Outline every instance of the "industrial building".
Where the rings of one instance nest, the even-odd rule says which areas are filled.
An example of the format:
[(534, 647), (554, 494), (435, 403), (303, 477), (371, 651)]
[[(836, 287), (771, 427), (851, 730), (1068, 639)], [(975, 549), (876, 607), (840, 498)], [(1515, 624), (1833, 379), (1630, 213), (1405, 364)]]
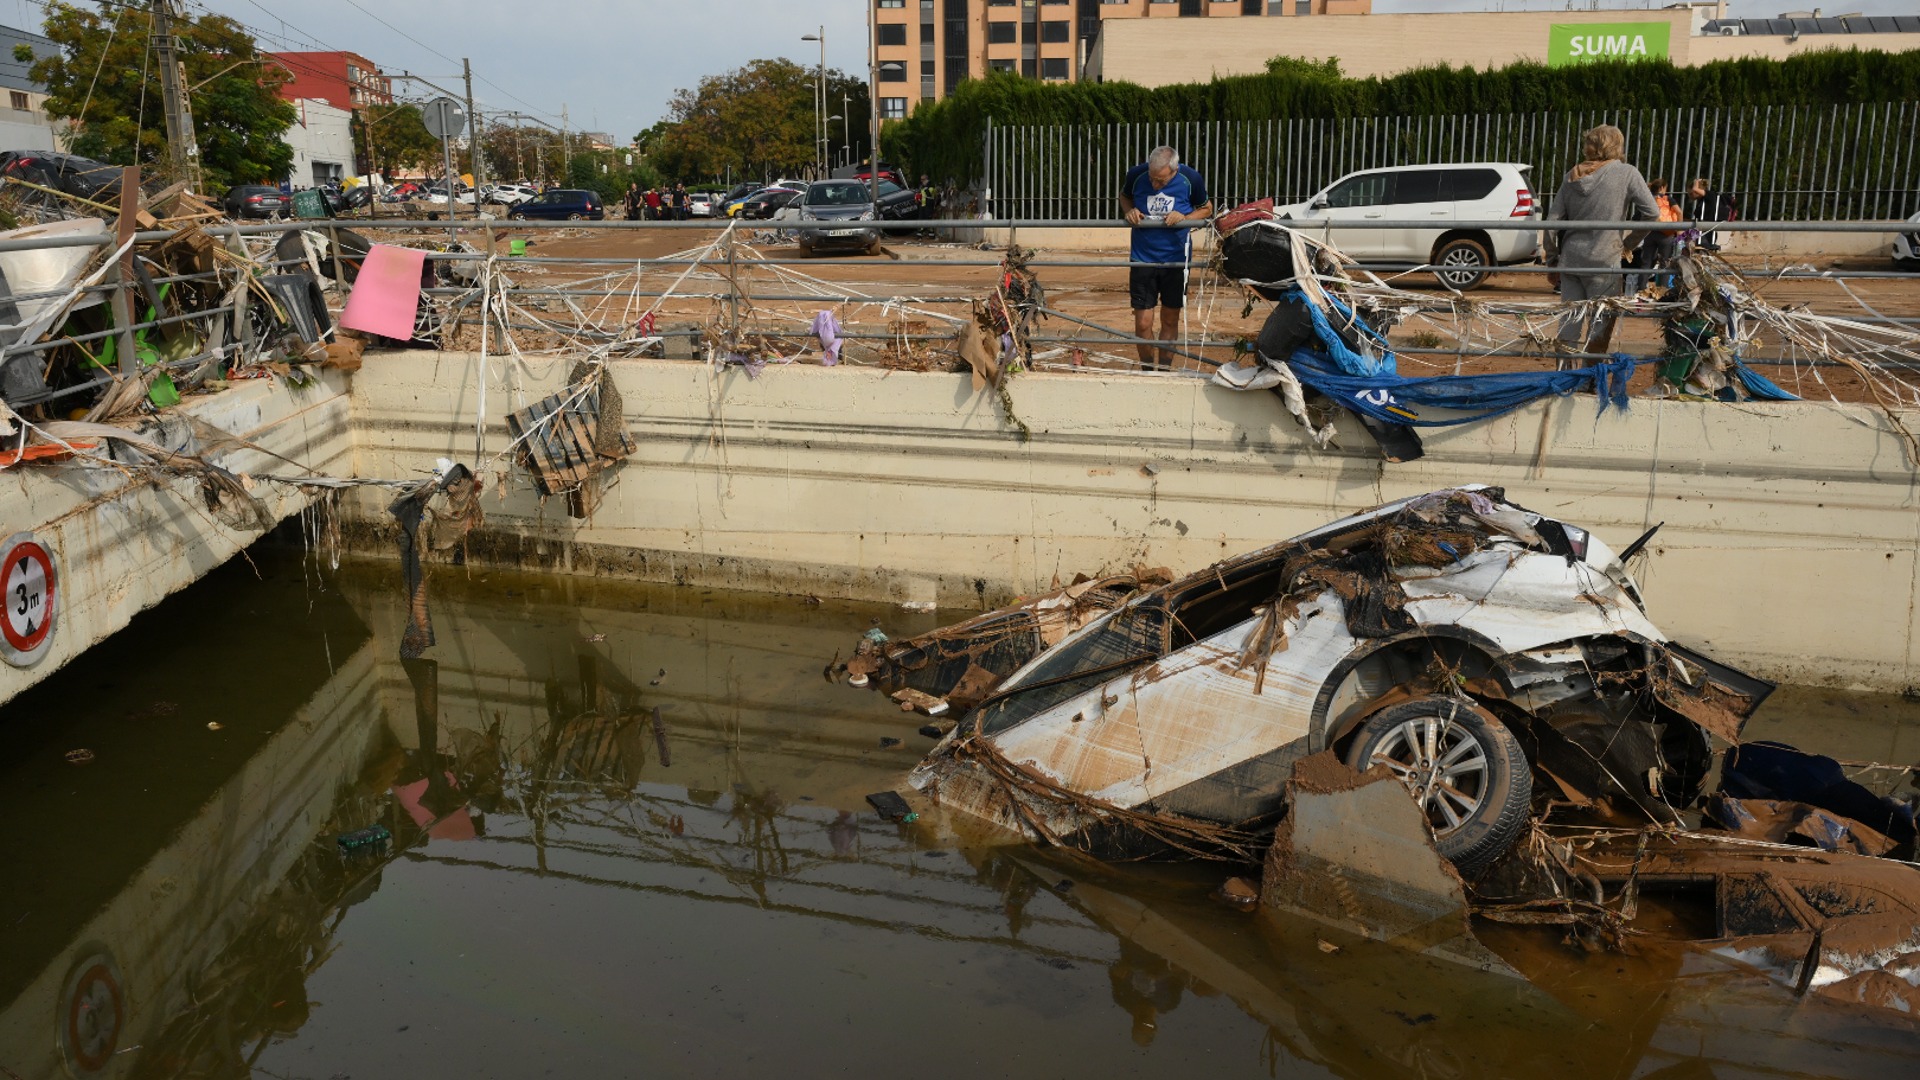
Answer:
[(1349, 77), (1387, 76), (1439, 64), (1485, 70), (1525, 60), (1559, 66), (1598, 57), (1664, 58), (1681, 67), (1742, 58), (1784, 59), (1814, 50), (1855, 48), (1894, 51), (1920, 49), (1920, 15), (1830, 18), (1721, 19), (1718, 4), (1678, 3), (1670, 7), (1618, 10), (1467, 12), (1407, 14), (1349, 13), (1330, 0), (1326, 18), (1222, 24), (1209, 19), (1160, 17), (1190, 6), (1151, 0), (1127, 0), (1127, 10), (1147, 10), (1146, 18), (1107, 18), (1087, 51), (1082, 78), (1153, 86), (1206, 81), (1214, 77), (1260, 73), (1274, 56), (1337, 60)]

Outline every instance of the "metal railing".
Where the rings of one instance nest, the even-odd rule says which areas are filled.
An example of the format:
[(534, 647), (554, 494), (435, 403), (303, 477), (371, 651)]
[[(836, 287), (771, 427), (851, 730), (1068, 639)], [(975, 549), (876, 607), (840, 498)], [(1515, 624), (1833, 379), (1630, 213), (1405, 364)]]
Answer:
[(1302, 202), (1350, 172), (1403, 165), (1502, 161), (1529, 167), (1535, 197), (1549, 203), (1566, 170), (1580, 158), (1580, 133), (1600, 123), (1614, 123), (1626, 133), (1628, 158), (1649, 178), (1666, 177), (1677, 194), (1696, 176), (1737, 197), (1743, 219), (1857, 220), (1907, 217), (1920, 208), (1920, 101), (1874, 104), (1581, 110), (1525, 113), (1029, 126), (987, 125), (984, 167), (992, 216), (1090, 221), (1113, 217), (1122, 176), (1158, 145), (1170, 145), (1203, 176), (1219, 208), (1273, 196), (1280, 203)]
[[(799, 258), (742, 253), (736, 249), (723, 256), (494, 256), (500, 264), (572, 274), (609, 271), (706, 269), (679, 289), (611, 287), (603, 283), (521, 281), (511, 291), (520, 298), (679, 298), (737, 303), (746, 298), (733, 275), (753, 268), (866, 265), (892, 281), (805, 292), (754, 290), (749, 298), (756, 303), (880, 305), (908, 302), (923, 310), (947, 308), (954, 312), (937, 332), (908, 333), (849, 325), (840, 336), (855, 342), (947, 342), (983, 291), (951, 285), (932, 292), (912, 279), (916, 268), (999, 267), (998, 253), (956, 258)], [(647, 222), (549, 222), (362, 220), (344, 219), (209, 227), (203, 231), (217, 237), (261, 237), (297, 230), (347, 229), (369, 234), (412, 233), (405, 241), (432, 246), (426, 258), (437, 263), (474, 263), (490, 257), (479, 250), (445, 250), (441, 237), (493, 243), (496, 253), (505, 249), (504, 234), (580, 231), (683, 234), (691, 246), (729, 226), (723, 221)], [(1029, 219), (990, 222), (951, 220), (859, 222), (885, 235), (927, 231), (940, 235), (972, 233), (985, 224), (1016, 231), (1073, 228), (1127, 229), (1112, 217), (1096, 221)], [(1047, 313), (1080, 330), (1035, 333), (1029, 338), (1036, 345), (1125, 349), (1139, 344), (1165, 348), (1167, 343), (1049, 307)], [(220, 306), (134, 322), (132, 331), (192, 323), (209, 333), (204, 351), (164, 365), (175, 372), (234, 358), (231, 322), (225, 328), (228, 340), (211, 340), (232, 308)], [(1738, 224), (1742, 233), (1812, 232), (1889, 235), (1916, 231), (1910, 222), (1890, 221), (1751, 221)], [(423, 292), (446, 307), (447, 325), (455, 329), (478, 321), (477, 290), (468, 285), (444, 282)], [(1846, 280), (1920, 276), (1888, 270), (1817, 270), (1806, 266), (1767, 274), (1768, 280)], [(1124, 255), (1033, 258), (1026, 264), (1037, 269), (1124, 270), (1134, 265)], [(847, 222), (734, 223), (736, 237), (763, 245), (769, 232), (795, 233), (846, 228)], [(34, 354), (119, 333), (111, 330), (14, 343), (4, 357)], [(1195, 347), (1168, 350), (1210, 368), (1232, 354), (1232, 338), (1217, 335)], [(1920, 320), (1865, 311), (1835, 293), (1847, 319), (1860, 324), (1910, 327)], [(0, 241), (0, 251), (101, 244), (98, 238), (58, 238)], [(115, 375), (104, 371), (96, 378), (62, 387), (22, 406), (67, 398), (115, 382)], [(1376, 220), (1353, 223), (1359, 229), (1445, 229), (1449, 222)], [(1645, 229), (1647, 222), (1555, 221), (1556, 230)], [(1491, 230), (1535, 230), (1538, 222), (1517, 220), (1472, 223)], [(1460, 356), (1460, 348), (1395, 347), (1410, 355)], [(572, 330), (582, 342), (610, 338), (606, 332), (582, 325)], [(256, 261), (260, 270), (305, 266), (304, 259)], [(1536, 265), (1498, 268), (1501, 274), (1547, 274), (1551, 269)], [(1422, 263), (1375, 266), (1376, 272), (1421, 271)], [(700, 337), (699, 330), (667, 329), (657, 337)], [(108, 281), (83, 290), (104, 295), (122, 286)], [(155, 280), (198, 281), (214, 274), (180, 274)], [(161, 240), (173, 234), (164, 230), (138, 234), (141, 240)], [(63, 294), (55, 291), (16, 296), (15, 301)], [(510, 328), (532, 332), (553, 328), (517, 323)], [(1497, 351), (1474, 354), (1498, 357), (1536, 354)], [(1196, 260), (1185, 265), (1199, 271), (1209, 264)], [(980, 285), (990, 292), (991, 280), (983, 276)], [(1690, 227), (1684, 223), (1664, 223), (1667, 228)], [(798, 328), (786, 336), (805, 338)]]

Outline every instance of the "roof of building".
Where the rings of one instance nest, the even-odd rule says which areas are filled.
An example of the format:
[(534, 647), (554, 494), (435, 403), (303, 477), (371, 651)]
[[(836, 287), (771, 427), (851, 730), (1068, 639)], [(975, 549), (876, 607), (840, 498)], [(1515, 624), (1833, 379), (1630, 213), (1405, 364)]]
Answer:
[(1819, 34), (1920, 33), (1920, 15), (1896, 15), (1892, 16), (1856, 16), (1833, 18), (1764, 18), (1709, 20), (1702, 26), (1705, 34), (1720, 34), (1731, 28), (1742, 34), (1761, 36), (1781, 36)]
[(46, 87), (28, 78), (31, 63), (22, 63), (14, 58), (15, 47), (22, 44), (31, 47), (37, 59), (59, 55), (59, 47), (51, 40), (38, 34), (0, 25), (0, 87), (44, 93)]

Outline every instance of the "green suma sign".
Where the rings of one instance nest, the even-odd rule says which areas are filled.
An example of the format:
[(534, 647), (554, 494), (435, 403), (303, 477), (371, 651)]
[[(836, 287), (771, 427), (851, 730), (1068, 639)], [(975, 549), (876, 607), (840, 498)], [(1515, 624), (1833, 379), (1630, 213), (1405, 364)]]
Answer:
[(1612, 22), (1589, 24), (1551, 24), (1547, 65), (1557, 67), (1599, 60), (1633, 60), (1669, 57), (1671, 24), (1667, 22)]

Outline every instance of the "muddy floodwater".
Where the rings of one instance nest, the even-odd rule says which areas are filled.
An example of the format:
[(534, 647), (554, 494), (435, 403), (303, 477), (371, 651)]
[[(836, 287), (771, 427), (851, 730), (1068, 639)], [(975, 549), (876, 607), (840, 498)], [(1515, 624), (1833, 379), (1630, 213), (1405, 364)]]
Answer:
[[(823, 678), (823, 667), (873, 625), (899, 636), (951, 619), (876, 606), (440, 568), (431, 580), (435, 645), (418, 664), (397, 657), (405, 617), (397, 563), (326, 567), (283, 547), (228, 565), (0, 711), (0, 1077), (59, 1077), (1006, 1076), (1675, 1077), (1920, 1075), (1920, 1027), (1908, 1018), (1795, 999), (1792, 990), (1715, 959), (1583, 954), (1549, 936), (1488, 933), (1488, 942), (1532, 956), (1535, 982), (1477, 973), (1302, 923), (1242, 914), (1208, 898), (1227, 871), (1214, 867), (1087, 867), (1025, 848), (960, 845), (940, 820), (883, 823), (863, 796), (893, 788), (929, 745), (918, 716)], [(1748, 730), (1848, 759), (1920, 761), (1920, 705), (1899, 698), (1786, 688)]]

